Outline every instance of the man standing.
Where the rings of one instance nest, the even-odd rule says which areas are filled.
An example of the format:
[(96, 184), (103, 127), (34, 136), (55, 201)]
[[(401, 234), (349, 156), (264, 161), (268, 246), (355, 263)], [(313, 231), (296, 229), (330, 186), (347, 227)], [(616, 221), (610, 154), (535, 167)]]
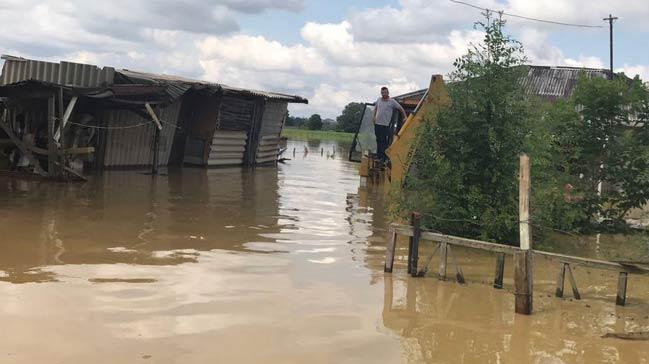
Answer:
[(396, 101), (389, 97), (389, 91), (387, 87), (381, 87), (381, 97), (376, 101), (374, 111), (373, 120), (375, 128), (375, 132), (377, 143), (377, 155), (382, 161), (386, 161), (387, 157), (384, 151), (387, 149), (390, 138), (390, 123), (392, 118), (393, 110), (398, 108), (404, 120), (406, 119), (406, 113), (402, 106)]

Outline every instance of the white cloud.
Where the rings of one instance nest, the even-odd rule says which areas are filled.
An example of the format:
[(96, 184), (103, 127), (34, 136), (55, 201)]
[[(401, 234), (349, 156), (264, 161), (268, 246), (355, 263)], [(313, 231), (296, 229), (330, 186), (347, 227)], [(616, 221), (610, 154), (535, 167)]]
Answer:
[(624, 71), (627, 76), (632, 77), (639, 75), (641, 79), (645, 81), (645, 82), (649, 81), (649, 65), (629, 65), (625, 64), (621, 69), (616, 69), (616, 71)]
[[(299, 31), (301, 38), (289, 44), (249, 30), (241, 33), (238, 20), (272, 10), (285, 11), (284, 15), (305, 10), (304, 0), (221, 0), (208, 3), (200, 0), (175, 1), (169, 0), (138, 1), (120, 0), (109, 2), (34, 0), (5, 0), (0, 2), (0, 42), (7, 53), (48, 60), (66, 60), (199, 78), (242, 87), (262, 89), (301, 95), (310, 99), (310, 105), (291, 106), (292, 114), (307, 115), (316, 112), (325, 117), (335, 117), (350, 101), (372, 101), (377, 98), (380, 86), (387, 85), (395, 95), (426, 87), (432, 74), (446, 74), (451, 70), (453, 60), (465, 53), (469, 43), (481, 41), (483, 35), (470, 26), (480, 17), (479, 11), (444, 0), (400, 0), (399, 5), (364, 9), (353, 9), (341, 22), (323, 23), (315, 19), (305, 22)], [(570, 0), (549, 2), (520, 0), (471, 0), (472, 4), (521, 14), (572, 22), (604, 24), (601, 18), (610, 12), (621, 17), (620, 25), (635, 29), (647, 29), (649, 10), (645, 0), (630, 0), (613, 4), (602, 0)], [(549, 40), (557, 27), (509, 19), (510, 30), (524, 43), (531, 64), (605, 67), (603, 60), (585, 52), (567, 54)], [(649, 65), (635, 62), (623, 66), (628, 75), (638, 73), (645, 79), (649, 79)], [(282, 19), (276, 19), (276, 26), (284, 26)]]

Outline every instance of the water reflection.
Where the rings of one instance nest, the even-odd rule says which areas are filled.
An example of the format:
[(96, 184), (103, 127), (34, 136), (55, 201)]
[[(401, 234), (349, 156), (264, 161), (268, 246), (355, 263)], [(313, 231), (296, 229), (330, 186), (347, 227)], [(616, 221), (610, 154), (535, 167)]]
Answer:
[[(383, 274), (386, 230), (385, 191), (376, 186), (360, 187), (356, 164), (345, 162), (344, 146), (331, 142), (307, 143), (295, 140), (287, 146), (298, 154), (276, 168), (182, 169), (155, 178), (132, 171), (106, 173), (85, 184), (53, 184), (34, 181), (0, 180), (0, 317), (7, 335), (0, 342), (0, 362), (18, 363), (39, 362), (101, 363), (132, 362), (146, 358), (162, 363), (195, 362), (279, 363), (474, 362), (642, 362), (649, 354), (644, 344), (599, 338), (604, 332), (649, 330), (649, 286), (636, 276), (630, 277), (630, 306), (623, 308), (613, 306), (616, 276), (576, 268), (575, 275), (585, 300), (580, 302), (546, 297), (554, 288), (557, 268), (549, 263), (538, 264), (534, 317), (514, 317), (510, 278), (505, 280), (505, 291), (495, 291), (484, 283), (492, 279), (494, 263), (491, 257), (460, 250), (455, 250), (470, 285), (460, 286), (433, 278), (413, 279), (405, 275), (405, 243), (401, 242), (392, 276)], [(510, 277), (511, 261), (506, 262), (506, 277)], [(421, 256), (430, 254), (429, 246), (423, 246)]]
[[(605, 332), (649, 331), (649, 294), (649, 278), (635, 276), (634, 304), (623, 308), (614, 305), (616, 277), (615, 273), (576, 268), (576, 277), (584, 300), (576, 301), (569, 297), (557, 300), (553, 295), (558, 263), (538, 259), (535, 266), (535, 314), (530, 317), (514, 315), (511, 273), (512, 260), (506, 259), (505, 290), (494, 290), (491, 286), (495, 264), (494, 257), (483, 253), (462, 249), (454, 249), (458, 261), (465, 273), (469, 285), (461, 286), (452, 281), (441, 282), (435, 277), (413, 278), (406, 274), (407, 239), (399, 239), (394, 274), (382, 274), (386, 236), (384, 191), (379, 187), (372, 185), (359, 189), (357, 196), (347, 198), (354, 203), (348, 208), (354, 231), (371, 231), (367, 239), (368, 246), (366, 262), (373, 274), (372, 284), (383, 283), (382, 324), (400, 338), (403, 353), (411, 363), (560, 363), (578, 362), (645, 363), (649, 355), (649, 348), (643, 343), (600, 338)], [(625, 252), (626, 247), (635, 248), (644, 246), (641, 237), (636, 240), (615, 236), (602, 237), (600, 252)], [(560, 252), (570, 241), (552, 236), (544, 245)], [(565, 253), (580, 253), (589, 256), (589, 237), (580, 241), (587, 249), (566, 249)], [(422, 263), (426, 261), (432, 249), (432, 244), (424, 244), (420, 253)], [(436, 271), (437, 260), (433, 258), (431, 271)]]

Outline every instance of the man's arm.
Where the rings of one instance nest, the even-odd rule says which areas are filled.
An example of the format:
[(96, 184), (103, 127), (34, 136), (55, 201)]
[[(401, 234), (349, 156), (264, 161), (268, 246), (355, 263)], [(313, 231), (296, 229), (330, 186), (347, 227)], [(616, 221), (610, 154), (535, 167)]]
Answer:
[(404, 121), (408, 118), (407, 117), (405, 110), (396, 100), (392, 99), (392, 100), (400, 112), (402, 116)]
[(376, 104), (375, 102), (375, 104), (373, 112), (372, 122), (375, 123), (376, 123), (376, 119), (378, 106), (378, 100)]

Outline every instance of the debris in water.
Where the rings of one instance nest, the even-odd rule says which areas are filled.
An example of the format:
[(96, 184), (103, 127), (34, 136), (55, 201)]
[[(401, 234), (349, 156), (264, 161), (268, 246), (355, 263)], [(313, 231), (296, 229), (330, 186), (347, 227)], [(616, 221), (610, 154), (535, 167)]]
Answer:
[(602, 338), (616, 338), (626, 340), (649, 340), (649, 331), (645, 331), (647, 332), (639, 332), (617, 333), (607, 333), (602, 336)]

